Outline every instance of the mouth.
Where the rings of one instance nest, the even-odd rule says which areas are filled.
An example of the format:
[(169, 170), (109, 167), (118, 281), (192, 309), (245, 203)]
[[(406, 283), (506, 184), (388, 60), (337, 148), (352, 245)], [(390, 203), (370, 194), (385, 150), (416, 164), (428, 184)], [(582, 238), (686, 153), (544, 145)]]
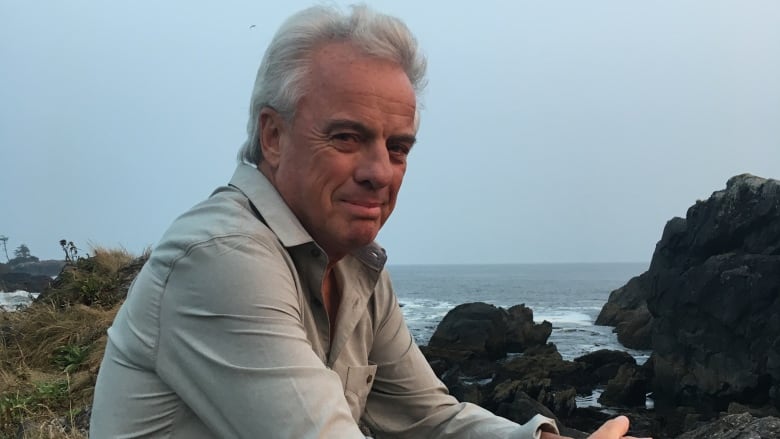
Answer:
[(359, 218), (373, 219), (381, 217), (382, 209), (385, 203), (369, 200), (344, 200), (343, 204), (351, 214)]

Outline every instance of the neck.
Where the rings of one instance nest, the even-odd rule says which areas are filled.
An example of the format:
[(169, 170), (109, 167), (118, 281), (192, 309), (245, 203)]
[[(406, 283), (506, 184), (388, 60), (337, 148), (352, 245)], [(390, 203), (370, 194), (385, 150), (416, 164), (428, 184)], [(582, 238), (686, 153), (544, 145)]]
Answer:
[[(335, 264), (346, 256), (348, 252), (337, 250), (328, 249), (327, 243), (317, 242), (315, 237), (315, 242), (324, 250), (329, 262), (327, 263), (326, 273), (332, 269)], [(274, 170), (266, 161), (262, 161), (258, 164), (257, 168), (269, 181), (275, 188), (277, 187), (274, 176), (275, 175)], [(308, 230), (307, 231), (310, 235), (312, 233)]]

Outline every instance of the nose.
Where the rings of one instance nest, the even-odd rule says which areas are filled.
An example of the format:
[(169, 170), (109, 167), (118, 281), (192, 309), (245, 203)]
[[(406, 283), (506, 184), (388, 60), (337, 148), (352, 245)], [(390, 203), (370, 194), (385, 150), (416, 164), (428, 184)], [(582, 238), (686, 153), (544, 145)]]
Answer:
[(374, 142), (376, 143), (362, 149), (355, 172), (355, 180), (362, 185), (373, 189), (377, 189), (385, 187), (391, 183), (394, 171), (388, 150), (382, 142)]

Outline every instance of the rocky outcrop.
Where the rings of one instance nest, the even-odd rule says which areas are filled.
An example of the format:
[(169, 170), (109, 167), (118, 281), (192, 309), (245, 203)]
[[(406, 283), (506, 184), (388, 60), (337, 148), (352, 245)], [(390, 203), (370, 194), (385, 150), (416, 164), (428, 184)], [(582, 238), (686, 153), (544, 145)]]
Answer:
[(583, 372), (586, 383), (592, 387), (600, 383), (605, 383), (617, 375), (618, 370), (625, 365), (636, 366), (636, 361), (628, 352), (613, 350), (602, 349), (584, 355), (575, 359), (574, 361), (583, 365)]
[[(550, 332), (547, 322), (541, 325), (533, 323), (533, 312), (520, 304), (507, 310), (483, 303), (472, 303), (459, 306), (449, 312), (438, 326), (429, 346), (421, 347), (434, 371), (447, 386), (451, 394), (460, 400), (478, 404), (502, 416), (521, 423), (540, 413), (557, 420), (566, 436), (577, 438), (588, 436), (582, 431), (593, 431), (607, 418), (605, 414), (592, 410), (577, 408), (576, 395), (591, 395), (596, 387), (612, 386), (615, 397), (610, 402), (621, 407), (644, 405), (645, 391), (649, 382), (648, 371), (637, 366), (634, 358), (625, 352), (605, 350), (596, 351), (571, 361), (564, 360), (553, 343), (545, 343)], [(522, 354), (505, 356), (512, 349), (523, 350)], [(623, 378), (619, 373), (626, 366), (630, 367)], [(651, 422), (646, 422), (644, 432), (649, 434)], [(635, 403), (640, 393), (642, 404)], [(568, 422), (577, 427), (566, 429)]]
[(38, 261), (35, 257), (35, 261), (4, 264), (0, 264), (0, 291), (11, 292), (22, 290), (34, 293), (41, 293), (49, 286), (52, 281), (52, 277), (58, 275), (64, 265), (63, 261), (52, 260)]
[(623, 364), (618, 370), (614, 377), (608, 381), (606, 388), (598, 400), (602, 405), (613, 406), (645, 407), (646, 403), (649, 384), (649, 379), (644, 369), (635, 365), (627, 364)]
[(656, 247), (649, 270), (611, 294), (609, 302), (602, 310), (597, 323), (615, 325), (621, 342), (631, 347), (651, 347), (653, 351), (655, 375), (653, 386), (657, 408), (687, 406), (706, 418), (726, 409), (730, 403), (736, 402), (752, 406), (780, 406), (780, 182), (745, 174), (729, 179), (726, 189), (713, 193), (711, 197), (690, 207), (685, 218), (675, 218), (668, 222)]
[(515, 305), (508, 310), (481, 302), (458, 305), (444, 317), (429, 341), (429, 347), (436, 348), (445, 347), (449, 350), (471, 352), (476, 356), (494, 359), (502, 358), (509, 352), (521, 352), (530, 347), (545, 344), (552, 331), (552, 324), (546, 321), (536, 325), (533, 320), (533, 311), (523, 305)]
[(35, 261), (18, 263), (11, 266), (11, 271), (27, 273), (33, 275), (38, 275), (47, 276), (51, 278), (57, 276), (61, 271), (65, 265), (65, 261), (61, 260), (44, 260), (42, 261)]
[(51, 277), (43, 275), (33, 275), (26, 273), (12, 271), (0, 274), (0, 291), (11, 292), (21, 290), (33, 293), (38, 293), (43, 291), (49, 286), (52, 281)]
[(653, 319), (645, 303), (652, 289), (646, 284), (649, 276), (645, 274), (633, 278), (624, 286), (611, 292), (607, 303), (605, 304), (595, 322), (595, 325), (614, 326), (620, 343), (627, 347), (635, 349), (651, 349), (651, 333)]
[(770, 417), (756, 418), (748, 413), (730, 414), (679, 436), (678, 439), (771, 439), (780, 438), (780, 419), (776, 417)]
[(655, 390), (657, 398), (675, 405), (691, 405), (704, 412), (724, 410), (730, 402), (758, 405), (768, 404), (780, 406), (780, 182), (756, 177), (746, 174), (729, 179), (726, 190), (716, 192), (706, 201), (698, 202), (688, 210), (685, 220), (672, 221), (663, 235), (667, 238), (658, 244), (649, 272), (653, 290), (646, 303), (654, 318), (652, 341), (655, 363)]

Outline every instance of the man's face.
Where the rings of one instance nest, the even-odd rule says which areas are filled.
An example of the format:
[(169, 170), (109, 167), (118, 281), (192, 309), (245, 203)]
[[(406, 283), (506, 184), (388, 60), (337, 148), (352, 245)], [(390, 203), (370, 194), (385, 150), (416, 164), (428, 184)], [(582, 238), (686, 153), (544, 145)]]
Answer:
[[(266, 144), (268, 134), (264, 133), (262, 170), (268, 175), (288, 205), (310, 234), (332, 259), (337, 259), (354, 250), (373, 241), (394, 208), (405, 171), (407, 156), (414, 142), (416, 101), (414, 92), (408, 78), (400, 66), (391, 62), (366, 57), (348, 43), (331, 43), (321, 47), (314, 53), (307, 91), (298, 104), (293, 122), (263, 123), (263, 131), (270, 126), (278, 126), (278, 134)], [(273, 148), (274, 139), (278, 140), (277, 148)]]

